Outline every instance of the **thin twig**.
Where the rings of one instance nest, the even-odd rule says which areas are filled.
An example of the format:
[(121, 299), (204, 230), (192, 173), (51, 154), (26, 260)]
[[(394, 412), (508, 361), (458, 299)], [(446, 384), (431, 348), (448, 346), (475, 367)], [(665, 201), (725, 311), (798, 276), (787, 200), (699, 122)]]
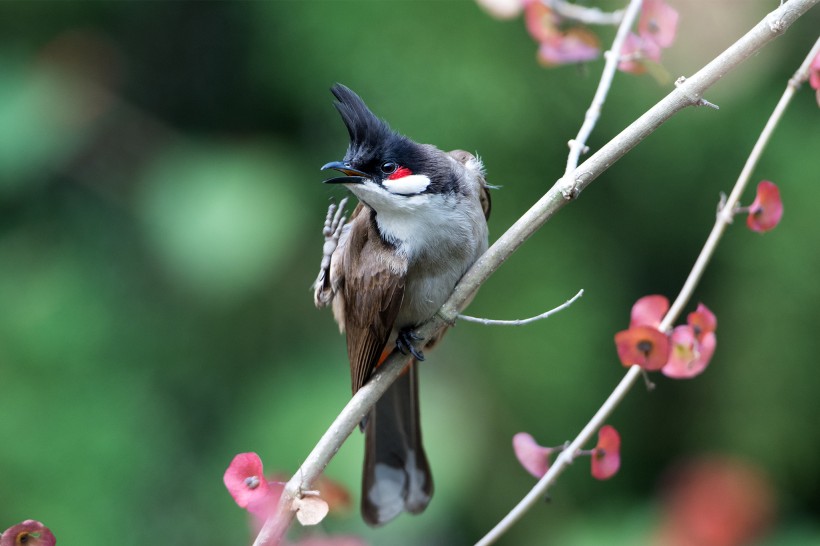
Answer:
[(554, 13), (564, 18), (579, 22), (584, 24), (607, 25), (618, 25), (624, 16), (624, 10), (618, 10), (611, 12), (604, 12), (598, 8), (581, 6), (562, 0), (542, 0), (545, 5), (552, 9)]
[[(774, 128), (781, 118), (797, 87), (793, 82), (806, 81), (800, 77), (803, 72), (808, 73), (808, 65), (815, 55), (810, 54), (792, 79), (770, 117), (759, 137), (734, 187), (731, 195), (721, 211), (717, 216), (716, 222), (682, 288), (675, 301), (661, 322), (659, 329), (663, 331), (668, 330), (681, 313), (683, 306), (687, 303), (711, 258), (722, 235), (731, 220), (731, 210), (742, 192)], [(521, 501), (486, 535), (475, 546), (488, 546), (494, 542), (546, 495), (549, 489), (563, 472), (572, 463), (573, 455), (587, 443), (601, 427), (642, 375), (643, 369), (638, 366), (632, 366), (599, 409), (573, 441), (569, 444), (568, 448), (560, 453), (547, 472)], [(820, 39), (811, 52), (816, 53)]]
[[(696, 104), (699, 95), (787, 29), (791, 24), (820, 0), (791, 0), (771, 14), (686, 82), (653, 107), (567, 176), (563, 177), (495, 242), (464, 275), (448, 300), (434, 316), (416, 331), (422, 338), (416, 343), (419, 348), (444, 326), (453, 323), (462, 307), (502, 263), (550, 218), (575, 198), (602, 173), (658, 127), (679, 111)], [(336, 418), (284, 489), (276, 513), (267, 519), (253, 546), (273, 546), (283, 538), (293, 518), (292, 504), (302, 490), (311, 489), (310, 484), (318, 477), (349, 435), (388, 387), (401, 374), (407, 358), (394, 352), (378, 369), (369, 382), (357, 392)], [(778, 24), (769, 24), (773, 16)]]
[(631, 0), (624, 12), (621, 22), (611, 47), (605, 54), (606, 62), (597, 89), (590, 106), (586, 112), (584, 121), (576, 137), (569, 141), (570, 150), (567, 160), (565, 175), (570, 173), (577, 167), (580, 156), (587, 150), (586, 143), (600, 116), (602, 108), (614, 78), (626, 38), (636, 19), (642, 5), (642, 0)]
[(490, 326), (503, 325), (519, 326), (529, 324), (546, 318), (567, 308), (583, 295), (584, 291), (582, 288), (577, 294), (567, 301), (553, 309), (536, 316), (524, 319), (508, 320), (501, 320), (481, 318), (459, 314), (458, 319), (466, 321)]

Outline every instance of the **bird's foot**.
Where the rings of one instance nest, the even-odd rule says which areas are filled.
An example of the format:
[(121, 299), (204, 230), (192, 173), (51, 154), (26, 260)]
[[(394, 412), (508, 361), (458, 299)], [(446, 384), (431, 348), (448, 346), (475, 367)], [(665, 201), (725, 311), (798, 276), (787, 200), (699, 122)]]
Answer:
[(424, 361), (425, 359), (423, 352), (414, 347), (414, 342), (421, 340), (422, 337), (415, 333), (412, 328), (405, 328), (400, 331), (397, 337), (396, 346), (401, 353), (405, 355), (409, 352), (417, 361)]
[(314, 291), (314, 302), (317, 307), (322, 307), (328, 304), (332, 298), (332, 291), (329, 285), (329, 270), (332, 256), (338, 245), (346, 220), (344, 213), (345, 206), (347, 202), (346, 196), (340, 201), (338, 205), (331, 203), (328, 209), (323, 229), (323, 233), (325, 241), (323, 247), (323, 254), (320, 266), (320, 271), (313, 285)]

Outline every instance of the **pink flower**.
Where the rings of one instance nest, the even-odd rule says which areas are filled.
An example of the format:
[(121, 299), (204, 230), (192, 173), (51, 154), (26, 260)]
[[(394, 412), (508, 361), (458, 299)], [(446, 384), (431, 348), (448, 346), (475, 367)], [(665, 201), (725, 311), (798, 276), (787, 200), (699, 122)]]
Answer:
[(644, 0), (638, 25), (638, 34), (645, 40), (653, 41), (660, 48), (667, 48), (671, 46), (674, 40), (676, 34), (678, 19), (678, 12), (662, 0)]
[(650, 326), (658, 329), (663, 318), (666, 314), (670, 307), (668, 299), (664, 296), (660, 295), (651, 295), (643, 297), (636, 301), (631, 310), (631, 314), (630, 327), (641, 326)]
[(561, 27), (562, 20), (554, 11), (539, 0), (525, 0), (525, 21), (528, 32), (539, 44), (537, 59), (542, 65), (551, 66), (588, 61), (597, 58), (600, 50), (598, 38), (590, 31), (582, 27), (575, 27), (564, 30)]
[(627, 36), (621, 51), (621, 60), (618, 67), (621, 71), (637, 74), (642, 74), (647, 70), (646, 61), (660, 62), (661, 49), (672, 46), (676, 33), (679, 13), (662, 0), (644, 0), (639, 21), (637, 34), (631, 33)]
[(618, 69), (624, 72), (636, 74), (643, 74), (646, 70), (645, 60), (659, 62), (661, 53), (660, 48), (653, 40), (642, 37), (633, 33), (628, 34), (621, 51), (621, 59), (618, 65)]
[(816, 90), (816, 96), (819, 107), (820, 105), (820, 53), (818, 53), (813, 60), (809, 68), (809, 83), (812, 88)]
[(224, 474), (223, 480), (226, 487), (238, 505), (253, 515), (257, 526), (261, 527), (269, 515), (273, 514), (283, 490), (283, 484), (279, 482), (270, 482), (264, 477), (262, 461), (255, 452), (237, 454)]
[(589, 31), (580, 27), (576, 27), (563, 32), (550, 36), (541, 42), (538, 52), (538, 60), (545, 66), (583, 62), (593, 60), (599, 56), (599, 43), (597, 37)]
[(512, 442), (514, 453), (521, 464), (530, 474), (539, 479), (545, 475), (549, 468), (549, 458), (555, 449), (544, 447), (539, 445), (529, 433), (521, 432), (514, 435)]
[(620, 466), (620, 446), (621, 442), (619, 434), (614, 427), (607, 425), (603, 425), (599, 431), (598, 436), (598, 443), (592, 453), (591, 462), (591, 472), (593, 477), (600, 480), (608, 479), (616, 474)]
[(35, 520), (26, 520), (5, 530), (0, 537), (0, 546), (54, 546), (56, 543), (56, 538), (50, 530), (40, 522)]
[(770, 230), (777, 226), (781, 219), (783, 214), (783, 206), (778, 187), (773, 183), (769, 181), (762, 181), (758, 184), (756, 197), (749, 209), (749, 213), (747, 217), (747, 225), (751, 230), (762, 233)]
[(539, 0), (527, 0), (524, 7), (525, 13), (525, 22), (527, 30), (534, 39), (539, 42), (543, 42), (561, 33), (558, 27), (561, 20), (552, 10)]
[(649, 326), (635, 326), (615, 334), (615, 342), (619, 358), (624, 366), (637, 365), (648, 371), (655, 371), (661, 369), (668, 360), (670, 352), (669, 340), (667, 335), (661, 332), (656, 328)]
[(715, 331), (717, 324), (716, 316), (701, 302), (695, 312), (690, 313), (687, 318), (688, 324), (676, 327), (671, 335), (672, 348), (669, 360), (661, 371), (666, 376), (677, 379), (692, 378), (703, 372), (710, 362), (716, 347), (716, 338)]
[(690, 313), (687, 317), (687, 323), (695, 329), (695, 335), (699, 340), (706, 333), (713, 332), (716, 330), (717, 324), (716, 316), (703, 304), (699, 303), (695, 312)]

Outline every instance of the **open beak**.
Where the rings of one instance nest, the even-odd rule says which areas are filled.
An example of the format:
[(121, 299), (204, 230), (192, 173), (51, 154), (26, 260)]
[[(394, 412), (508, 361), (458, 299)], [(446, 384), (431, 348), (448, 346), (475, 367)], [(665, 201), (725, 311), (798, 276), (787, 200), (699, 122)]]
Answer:
[(330, 183), (335, 184), (339, 183), (344, 184), (362, 184), (369, 176), (363, 172), (351, 167), (349, 163), (334, 161), (335, 162), (330, 162), (321, 167), (321, 170), (333, 169), (342, 172), (346, 176), (337, 177), (324, 180), (324, 183)]

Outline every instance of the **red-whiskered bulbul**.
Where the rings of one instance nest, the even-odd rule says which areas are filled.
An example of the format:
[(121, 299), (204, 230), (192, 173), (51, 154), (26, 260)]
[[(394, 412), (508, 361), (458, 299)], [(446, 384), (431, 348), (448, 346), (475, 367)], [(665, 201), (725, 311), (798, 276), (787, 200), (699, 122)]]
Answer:
[[(371, 112), (359, 96), (340, 83), (332, 87), (336, 107), (349, 132), (350, 142), (343, 160), (325, 164), (321, 170), (334, 169), (345, 175), (324, 182), (344, 184), (360, 201), (347, 223), (342, 215), (343, 202), (335, 213), (332, 206), (325, 227), (324, 260), (314, 288), (317, 308), (332, 304), (334, 316), (346, 338), (354, 393), (367, 382), (374, 370), (396, 346), (410, 358), (402, 376), (390, 387), (364, 421), (365, 454), (361, 508), (364, 520), (371, 525), (384, 524), (404, 511), (416, 514), (424, 510), (432, 497), (433, 481), (422, 443), (418, 403), (417, 362), (425, 357), (411, 345), (416, 339), (412, 330), (431, 317), (447, 299), (461, 277), (487, 248), (490, 199), (481, 161), (466, 151), (444, 152), (431, 145), (419, 144), (399, 134)], [(441, 337), (443, 329), (424, 346), (425, 350)]]

